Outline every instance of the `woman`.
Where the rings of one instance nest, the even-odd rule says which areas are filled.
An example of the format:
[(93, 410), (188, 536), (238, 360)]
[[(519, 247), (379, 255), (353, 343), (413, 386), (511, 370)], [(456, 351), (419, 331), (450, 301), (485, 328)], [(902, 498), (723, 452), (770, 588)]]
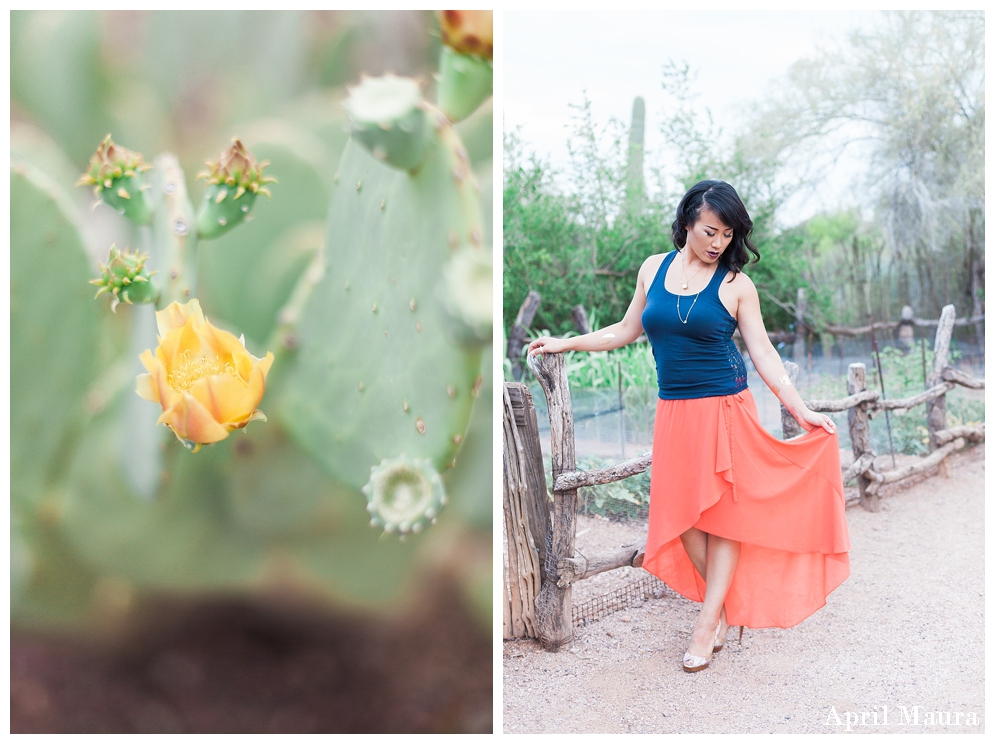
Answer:
[[(735, 189), (722, 181), (703, 181), (688, 191), (679, 204), (672, 230), (676, 251), (647, 257), (639, 271), (634, 296), (622, 321), (595, 332), (567, 339), (538, 338), (529, 345), (529, 354), (611, 350), (632, 342), (645, 330), (657, 362), (659, 393), (654, 431), (649, 525), (644, 567), (684, 596), (703, 603), (683, 663), (684, 671), (695, 672), (708, 667), (713, 653), (722, 649), (729, 624), (754, 627), (792, 627), (824, 605), (826, 596), (849, 575), (849, 544), (835, 424), (830, 417), (809, 410), (793, 386), (764, 328), (756, 285), (740, 270), (757, 251), (749, 240), (753, 224)], [(764, 431), (747, 385), (744, 360), (731, 338), (737, 325), (756, 371), (808, 434), (784, 443)]]

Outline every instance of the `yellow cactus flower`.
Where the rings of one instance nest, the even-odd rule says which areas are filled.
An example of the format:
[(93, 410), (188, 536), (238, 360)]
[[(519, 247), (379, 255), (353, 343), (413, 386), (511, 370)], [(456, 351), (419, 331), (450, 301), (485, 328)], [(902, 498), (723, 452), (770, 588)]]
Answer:
[(266, 377), (274, 358), (270, 351), (261, 359), (254, 357), (245, 349), (244, 340), (211, 325), (205, 318), (197, 298), (183, 305), (176, 302), (156, 313), (159, 342), (154, 354), (148, 349), (139, 357), (149, 373), (137, 376), (136, 391), (141, 397), (160, 404), (163, 411), (157, 422), (166, 424), (182, 442), (196, 444), (195, 451), (203, 444), (224, 440), (232, 430), (244, 427), (251, 421), (267, 419), (257, 407), (264, 393)]

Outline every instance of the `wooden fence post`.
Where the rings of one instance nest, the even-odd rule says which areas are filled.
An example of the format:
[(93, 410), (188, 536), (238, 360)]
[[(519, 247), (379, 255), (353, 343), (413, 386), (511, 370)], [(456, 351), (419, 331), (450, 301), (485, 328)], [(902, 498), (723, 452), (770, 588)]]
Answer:
[[(577, 488), (560, 491), (553, 489), (553, 517), (549, 556), (546, 562), (546, 576), (536, 603), (536, 611), (540, 640), (547, 650), (557, 650), (569, 646), (572, 640), (571, 586), (558, 586), (559, 562), (574, 556)], [(529, 356), (529, 366), (542, 386), (546, 396), (550, 423), (550, 443), (553, 483), (561, 473), (576, 470), (572, 408), (564, 359), (560, 353)]]
[[(868, 453), (874, 455), (871, 445), (869, 430), (869, 419), (867, 409), (867, 403), (861, 403), (848, 410), (848, 421), (854, 462), (858, 461), (863, 454)], [(862, 363), (854, 363), (849, 365), (847, 383), (848, 395), (854, 395), (866, 390), (866, 366)], [(865, 474), (861, 473), (856, 476), (861, 506), (871, 511), (878, 511), (879, 499), (877, 493), (868, 493), (868, 486), (871, 481)]]
[[(783, 439), (786, 440), (802, 434), (803, 430), (795, 418), (791, 415), (782, 403), (780, 406)], [(784, 365), (790, 379), (792, 386), (796, 386), (799, 369), (799, 365), (791, 361), (785, 361)]]
[[(941, 382), (943, 370), (948, 364), (950, 342), (955, 319), (955, 309), (952, 304), (944, 307), (939, 320), (934, 345), (934, 360), (932, 369), (927, 379), (927, 389)], [(936, 433), (946, 428), (946, 398), (945, 394), (927, 402), (927, 424), (929, 432), (930, 446), (930, 452), (934, 451), (941, 446), (936, 437)], [(948, 459), (944, 459), (938, 466), (939, 472), (945, 477), (951, 477), (951, 466)]]
[(911, 350), (915, 344), (914, 321), (914, 311), (910, 306), (904, 305), (901, 311), (901, 318), (898, 328), (898, 344), (907, 351)]
[(572, 316), (575, 327), (578, 333), (582, 335), (590, 333), (592, 329), (587, 315), (583, 305), (579, 304), (572, 308)]
[(523, 373), (521, 360), (522, 350), (527, 334), (526, 328), (531, 325), (541, 302), (541, 296), (535, 291), (530, 290), (518, 313), (509, 335), (506, 356), (512, 363), (512, 370), (515, 380), (520, 380)]
[(504, 429), (503, 451), (504, 471), (504, 524), (507, 561), (504, 567), (504, 638), (539, 637), (535, 609), (535, 602), (545, 575), (546, 546), (545, 542), (550, 519), (536, 415), (529, 388), (521, 383), (505, 383), (503, 391), (504, 411), (503, 423)]
[(807, 307), (807, 301), (806, 290), (800, 287), (797, 291), (794, 341), (793, 350), (793, 357), (795, 362), (799, 364), (805, 358), (806, 352), (806, 332), (807, 328), (804, 318)]

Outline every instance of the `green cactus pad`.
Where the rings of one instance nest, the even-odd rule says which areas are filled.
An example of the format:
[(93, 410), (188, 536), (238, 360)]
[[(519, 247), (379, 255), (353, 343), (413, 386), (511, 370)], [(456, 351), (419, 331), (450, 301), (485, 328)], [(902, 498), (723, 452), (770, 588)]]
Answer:
[(475, 382), (474, 393), (476, 397), (466, 438), (455, 466), (444, 473), (443, 482), (452, 504), (450, 508), (472, 526), (489, 531), (493, 521), (493, 490), (492, 485), (493, 457), (493, 388), (491, 366), (493, 355), (489, 344), (485, 349), (480, 375)]
[(11, 496), (15, 502), (38, 503), (48, 487), (63, 475), (65, 458), (78, 437), (85, 409), (86, 394), (96, 375), (97, 349), (102, 310), (92, 299), (92, 287), (86, 283), (92, 275), (73, 205), (66, 200), (63, 191), (49, 181), (45, 175), (24, 164), (15, 164), (10, 175), (11, 252), (10, 385), (10, 428)]
[(232, 456), (222, 466), (232, 486), (226, 493), (226, 502), (233, 526), (240, 531), (254, 534), (266, 540), (296, 540), (314, 538), (334, 539), (343, 529), (344, 523), (355, 528), (355, 515), (346, 513), (350, 505), (360, 495), (356, 491), (330, 479), (316, 462), (303, 453), (277, 425), (249, 428), (232, 435), (229, 449)]
[(152, 230), (151, 259), (161, 272), (158, 282), (160, 293), (158, 305), (161, 309), (174, 301), (184, 304), (197, 295), (197, 232), (192, 226), (194, 218), (192, 205), (188, 196), (183, 172), (175, 155), (161, 152), (155, 159), (155, 168), (152, 172), (153, 187), (150, 192), (156, 215)]
[(461, 121), (471, 114), (492, 94), (493, 84), (493, 67), (491, 61), (480, 57), (457, 52), (447, 46), (442, 46), (438, 79), (438, 105), (452, 121)]
[[(489, 165), (493, 158), (494, 113), (493, 98), (489, 98), (476, 109), (471, 115), (455, 124), (455, 128), (467, 149), (469, 158), (474, 165), (475, 169), (479, 169), (483, 165)], [(487, 182), (481, 179), (481, 186), (486, 187)]]
[(423, 165), (414, 175), (384, 166), (353, 142), (342, 156), (329, 216), (325, 274), (303, 309), (297, 335), (297, 351), (274, 411), (302, 447), (318, 459), (335, 477), (358, 489), (368, 482), (370, 468), (405, 451), (413, 458), (427, 458), (439, 472), (451, 464), (465, 434), (473, 399), (472, 389), (479, 370), (479, 348), (462, 348), (452, 333), (452, 322), (437, 291), (447, 260), (462, 246), (479, 245), (482, 239), (479, 197), (462, 145), (444, 116), (436, 112), (434, 134)]
[(33, 124), (21, 121), (13, 120), (10, 126), (10, 159), (12, 165), (21, 164), (29, 165), (48, 175), (70, 203), (82, 206), (88, 201), (88, 197), (74, 185), (79, 174), (79, 169), (68, 157), (59, 145), (45, 132)]
[(428, 525), (435, 522), (447, 500), (441, 477), (428, 460), (411, 458), (403, 455), (387, 460), (372, 468), (369, 481), (362, 489), (368, 501), (368, 510), (371, 516), (371, 526), (383, 528), (386, 533), (419, 533)]
[(350, 89), (350, 96), (344, 104), (349, 116), (352, 135), (378, 160), (401, 169), (415, 170), (421, 162), (430, 139), (431, 125), (421, 105), (421, 86), (416, 80), (387, 75), (380, 78), (364, 78), (360, 85)]
[(224, 442), (204, 447), (196, 458), (174, 448), (176, 455), (163, 471), (158, 493), (152, 501), (140, 500), (126, 485), (113, 450), (120, 437), (122, 406), (132, 392), (124, 389), (92, 423), (70, 474), (69, 486), (58, 506), (58, 528), (82, 564), (143, 591), (254, 591), (289, 586), (334, 603), (369, 610), (395, 605), (412, 569), (413, 546), (381, 541), (367, 526), (369, 520), (358, 492), (332, 480), (274, 425), (236, 432)]
[(73, 463), (60, 513), (59, 528), (76, 552), (102, 573), (149, 589), (172, 590), (246, 589), (262, 574), (263, 548), (253, 536), (231, 529), (227, 508), (231, 483), (220, 473), (219, 466), (227, 453), (222, 445), (208, 446), (194, 458), (177, 446), (167, 449), (156, 495), (152, 500), (142, 500), (129, 487), (120, 466), (121, 421), (125, 401), (135, 394), (126, 387), (92, 420)]
[(23, 112), (63, 145), (72, 160), (83, 163), (94, 148), (93, 137), (107, 131), (110, 121), (107, 105), (108, 84), (102, 61), (102, 21), (97, 11), (62, 10), (14, 11), (10, 11), (10, 104)]

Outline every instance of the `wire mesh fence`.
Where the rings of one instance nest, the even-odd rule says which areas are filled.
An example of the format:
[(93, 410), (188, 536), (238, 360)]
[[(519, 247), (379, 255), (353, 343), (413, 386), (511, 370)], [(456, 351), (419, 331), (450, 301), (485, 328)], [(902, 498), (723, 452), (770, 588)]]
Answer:
[(612, 590), (602, 595), (572, 606), (572, 622), (574, 627), (583, 627), (591, 622), (625, 609), (640, 601), (652, 598), (660, 598), (664, 596), (677, 596), (670, 588), (656, 577), (648, 574), (643, 577)]

